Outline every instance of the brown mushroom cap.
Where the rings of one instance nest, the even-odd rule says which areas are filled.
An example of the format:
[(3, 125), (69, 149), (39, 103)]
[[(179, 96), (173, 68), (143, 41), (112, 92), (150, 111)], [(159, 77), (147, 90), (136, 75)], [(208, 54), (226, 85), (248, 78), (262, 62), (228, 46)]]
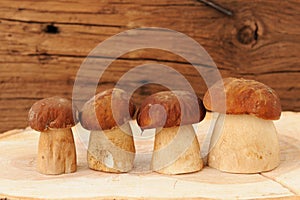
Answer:
[(135, 112), (135, 106), (128, 95), (127, 95), (125, 91), (120, 89), (115, 88), (113, 89), (109, 89), (98, 94), (85, 103), (80, 114), (80, 120), (81, 124), (85, 129), (90, 130), (105, 130), (110, 129), (116, 126), (121, 125), (127, 122), (134, 116)]
[(41, 132), (45, 131), (49, 128), (55, 129), (70, 128), (75, 125), (76, 121), (73, 117), (72, 103), (70, 100), (56, 96), (48, 98), (47, 98), (40, 100), (33, 104), (30, 110), (29, 109), (28, 118), (29, 124), (31, 128)]
[(226, 97), (226, 114), (248, 114), (253, 115), (260, 118), (268, 120), (275, 120), (280, 118), (281, 112), (281, 107), (280, 100), (278, 96), (275, 91), (266, 85), (262, 83), (252, 80), (241, 79), (235, 78), (226, 78), (214, 84), (206, 93), (203, 100), (205, 107), (209, 110), (218, 112), (222, 112), (224, 109), (221, 104), (212, 105), (211, 98), (212, 97), (217, 99), (221, 99), (222, 88), (222, 84), (224, 84), (225, 93)]
[(138, 113), (137, 117), (137, 121), (140, 126), (144, 129), (162, 127), (171, 127), (196, 123), (201, 121), (204, 119), (206, 112), (201, 100), (197, 97), (196, 100), (192, 94), (192, 93), (185, 91), (164, 91), (152, 95), (146, 98), (143, 102)]

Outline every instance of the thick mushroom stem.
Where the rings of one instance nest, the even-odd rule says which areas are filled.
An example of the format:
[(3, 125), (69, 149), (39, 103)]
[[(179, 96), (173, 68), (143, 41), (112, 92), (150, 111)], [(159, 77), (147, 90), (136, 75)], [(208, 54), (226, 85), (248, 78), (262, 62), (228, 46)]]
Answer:
[(152, 158), (152, 169), (157, 172), (164, 174), (181, 174), (195, 172), (201, 170), (203, 167), (203, 162), (200, 155), (200, 146), (194, 130), (192, 125), (179, 126), (167, 128), (157, 129), (156, 132), (154, 146), (154, 150)]
[(269, 171), (277, 167), (280, 161), (279, 153), (279, 146), (277, 134), (273, 121), (269, 120), (266, 120), (249, 115), (230, 115), (220, 114), (216, 122), (210, 144), (210, 151), (208, 157), (208, 165), (222, 171), (234, 173), (255, 173)]
[(89, 145), (87, 154), (88, 158), (88, 164), (89, 168), (100, 171), (108, 172), (121, 173), (130, 171), (133, 167), (133, 164), (135, 156), (135, 149), (134, 142), (131, 129), (128, 122), (120, 127), (115, 127), (109, 130), (99, 131), (91, 131), (90, 136)]
[(44, 174), (53, 175), (67, 173), (71, 173), (76, 171), (76, 151), (72, 131), (69, 127), (64, 129), (49, 129), (41, 133), (39, 140), (38, 150), (37, 165), (37, 169), (40, 173)]

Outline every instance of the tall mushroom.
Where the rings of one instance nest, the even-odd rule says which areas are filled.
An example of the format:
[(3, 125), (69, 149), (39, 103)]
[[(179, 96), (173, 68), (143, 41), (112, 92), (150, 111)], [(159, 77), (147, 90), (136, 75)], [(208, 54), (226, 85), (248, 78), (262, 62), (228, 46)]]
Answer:
[(88, 155), (88, 162), (89, 168), (100, 171), (117, 173), (130, 171), (132, 169), (135, 156), (135, 148), (131, 129), (128, 123), (135, 113), (135, 107), (126, 92), (120, 89), (114, 88), (102, 92), (96, 95), (87, 102), (84, 105), (80, 114), (80, 121), (82, 126), (87, 130), (91, 130), (87, 155)]
[(146, 98), (142, 104), (138, 113), (137, 120), (142, 129), (156, 128), (156, 132), (154, 146), (154, 151), (151, 164), (153, 170), (163, 174), (180, 174), (194, 172), (201, 170), (203, 166), (203, 162), (200, 153), (200, 146), (196, 135), (192, 125), (194, 123), (200, 122), (205, 116), (206, 111), (200, 99), (188, 92), (184, 91), (164, 91), (152, 95)]
[(58, 174), (75, 172), (77, 167), (76, 164), (76, 151), (72, 132), (71, 127), (75, 125), (75, 121), (73, 117), (72, 102), (69, 100), (55, 96), (37, 101), (31, 108), (29, 112), (28, 117), (29, 125), (34, 129), (40, 132), (40, 136), (39, 140), (37, 162), (37, 169), (40, 173), (45, 174), (53, 175)]
[[(208, 165), (222, 171), (236, 173), (257, 173), (271, 170), (278, 166), (280, 161), (279, 154), (279, 147), (277, 133), (272, 120), (279, 119), (281, 114), (281, 107), (279, 98), (274, 90), (262, 83), (252, 80), (232, 78), (226, 78), (222, 81), (218, 82), (212, 86), (204, 96), (204, 104), (207, 109), (216, 112), (220, 112), (225, 109), (218, 104), (212, 107), (211, 98), (219, 99), (221, 92), (225, 92), (226, 96), (226, 113), (220, 113), (215, 125), (210, 145), (210, 151), (208, 157)], [(221, 90), (223, 83), (225, 91)]]

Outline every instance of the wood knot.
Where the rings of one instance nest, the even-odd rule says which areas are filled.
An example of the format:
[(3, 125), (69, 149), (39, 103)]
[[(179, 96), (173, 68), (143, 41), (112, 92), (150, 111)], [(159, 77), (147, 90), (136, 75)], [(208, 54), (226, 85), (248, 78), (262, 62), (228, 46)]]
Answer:
[(258, 27), (256, 23), (255, 24), (255, 28), (253, 28), (248, 25), (243, 26), (238, 32), (237, 34), (237, 38), (239, 42), (245, 45), (251, 44), (252, 43), (256, 43), (258, 39)]
[(48, 25), (44, 28), (43, 32), (44, 31), (45, 33), (52, 34), (58, 34), (60, 32), (59, 29), (59, 28), (52, 24)]

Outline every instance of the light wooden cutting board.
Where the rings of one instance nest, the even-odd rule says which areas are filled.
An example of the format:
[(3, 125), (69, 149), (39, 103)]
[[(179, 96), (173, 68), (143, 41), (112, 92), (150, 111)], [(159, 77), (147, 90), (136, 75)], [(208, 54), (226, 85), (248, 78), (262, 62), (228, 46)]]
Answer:
[[(284, 112), (280, 120), (275, 122), (279, 135), (281, 151), (281, 163), (279, 167), (272, 171), (267, 173), (246, 175), (237, 174), (223, 173), (210, 167), (206, 167), (199, 172), (190, 174), (169, 176), (151, 172), (150, 167), (151, 154), (153, 146), (153, 136), (150, 131), (145, 133), (141, 138), (137, 129), (135, 139), (137, 154), (135, 162), (135, 167), (130, 173), (124, 174), (114, 174), (98, 172), (88, 169), (86, 161), (86, 147), (88, 139), (88, 133), (81, 130), (78, 126), (74, 129), (78, 158), (78, 169), (76, 173), (53, 176), (49, 176), (40, 174), (35, 170), (38, 138), (40, 134), (30, 129), (20, 130), (13, 130), (0, 135), (0, 198), (11, 198), (46, 199), (63, 198), (72, 199), (76, 198), (99, 199), (113, 199), (118, 198), (122, 199), (167, 198), (186, 198), (209, 199), (213, 198), (232, 199), (250, 199), (254, 198), (269, 199), (300, 199), (300, 113)], [(209, 129), (211, 116), (209, 113), (205, 120), (196, 126), (198, 137), (204, 148), (207, 144), (207, 140), (205, 140), (205, 135)]]

